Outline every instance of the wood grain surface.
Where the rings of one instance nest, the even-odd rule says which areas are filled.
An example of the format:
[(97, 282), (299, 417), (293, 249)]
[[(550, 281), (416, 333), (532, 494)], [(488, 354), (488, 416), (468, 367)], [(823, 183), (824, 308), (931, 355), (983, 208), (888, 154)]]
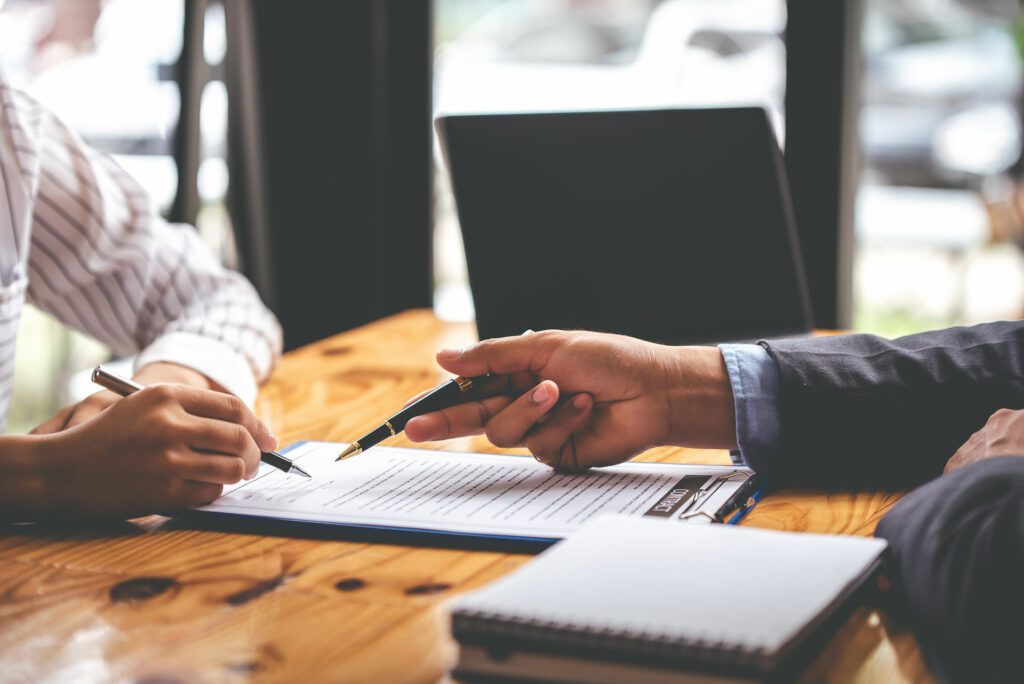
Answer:
[[(452, 595), (490, 582), (533, 558), (527, 555), (193, 530), (173, 519), (153, 517), (101, 526), (67, 522), (4, 527), (0, 532), (0, 682), (135, 682), (153, 684), (214, 682), (443, 682), (457, 655), (443, 604)], [(288, 353), (260, 393), (256, 408), (283, 444), (304, 439), (350, 441), (371, 428), (411, 396), (448, 378), (432, 361), (437, 348), (469, 344), (474, 334), (471, 325), (441, 323), (428, 311), (409, 311)], [(876, 606), (860, 606), (822, 650), (801, 679), (808, 682), (931, 682), (913, 636)], [(765, 498), (746, 519), (745, 525), (795, 531), (867, 535), (900, 494), (869, 491), (847, 494), (787, 491)], [(642, 454), (638, 460), (728, 463), (724, 452), (665, 448)], [(466, 438), (428, 447), (501, 453), (482, 438)], [(401, 434), (387, 443), (413, 447)]]

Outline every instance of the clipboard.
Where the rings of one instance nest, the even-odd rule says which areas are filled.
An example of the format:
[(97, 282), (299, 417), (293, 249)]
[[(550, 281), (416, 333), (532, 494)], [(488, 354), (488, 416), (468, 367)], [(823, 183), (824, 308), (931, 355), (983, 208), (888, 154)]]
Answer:
[[(301, 441), (281, 450), (313, 474), (313, 481), (291, 477), (265, 465), (254, 480), (227, 487), (225, 495), (210, 505), (182, 512), (176, 516), (190, 526), (236, 532), (464, 548), (537, 552), (557, 542), (573, 531), (566, 529), (556, 534), (543, 529), (531, 534), (532, 527), (521, 525), (461, 528), (455, 523), (441, 525), (412, 516), (389, 518), (317, 513), (314, 507), (303, 513), (245, 501), (244, 491), (264, 492), (290, 487), (301, 493), (335, 486), (328, 476), (343, 466), (354, 472), (351, 466), (329, 464), (316, 470), (326, 450), (331, 456), (346, 445), (335, 443)], [(753, 474), (749, 469), (731, 466), (629, 462), (579, 475), (562, 475), (570, 479), (612, 474), (623, 481), (623, 473), (642, 483), (645, 478), (660, 478), (661, 488), (645, 499), (643, 516), (695, 523), (738, 524), (760, 498), (761, 490), (743, 498), (743, 506), (716, 521), (725, 491), (739, 492)], [(555, 478), (554, 472), (534, 462), (530, 456), (462, 453), (377, 446), (374, 450), (343, 463), (356, 463), (359, 458), (367, 472), (378, 476), (387, 459), (435, 460), (443, 465), (458, 461), (529, 473), (533, 479)], [(703, 492), (691, 492), (689, 481), (700, 482)], [(337, 500), (314, 491), (310, 496), (333, 502)], [(460, 474), (454, 465), (451, 481), (458, 485)], [(703, 502), (716, 502), (711, 512)], [(434, 475), (428, 466), (421, 471)]]

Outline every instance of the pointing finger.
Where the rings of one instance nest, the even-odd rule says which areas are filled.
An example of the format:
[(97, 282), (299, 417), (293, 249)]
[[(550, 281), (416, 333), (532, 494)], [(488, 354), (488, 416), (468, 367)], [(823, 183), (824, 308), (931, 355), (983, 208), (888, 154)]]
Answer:
[(490, 374), (505, 375), (530, 371), (535, 372), (545, 365), (553, 349), (553, 335), (558, 331), (547, 331), (542, 333), (513, 337), (487, 339), (460, 350), (446, 349), (437, 352), (437, 361), (444, 368), (453, 373), (469, 377)]

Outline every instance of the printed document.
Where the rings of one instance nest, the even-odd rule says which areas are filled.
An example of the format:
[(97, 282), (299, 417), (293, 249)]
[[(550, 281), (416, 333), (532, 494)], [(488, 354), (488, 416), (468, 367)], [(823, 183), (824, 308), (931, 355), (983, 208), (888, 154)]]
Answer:
[(401, 448), (379, 447), (340, 462), (334, 460), (347, 444), (306, 441), (288, 450), (286, 455), (312, 475), (312, 479), (295, 477), (262, 463), (256, 478), (227, 487), (221, 497), (199, 511), (297, 521), (378, 526), (475, 534), (560, 539), (599, 513), (615, 513), (690, 522), (707, 522), (751, 472), (739, 467), (630, 462), (577, 474), (558, 473), (528, 457)]

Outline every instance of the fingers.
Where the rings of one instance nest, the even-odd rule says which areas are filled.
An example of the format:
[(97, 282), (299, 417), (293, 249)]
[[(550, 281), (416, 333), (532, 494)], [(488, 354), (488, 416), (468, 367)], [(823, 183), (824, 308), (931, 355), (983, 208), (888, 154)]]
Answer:
[(508, 447), (521, 445), (526, 432), (556, 404), (559, 394), (557, 385), (550, 381), (544, 381), (518, 398), (502, 395), (462, 403), (452, 407), (413, 418), (405, 425), (405, 435), (414, 442), (437, 441), (462, 436), (486, 433), (489, 440), (497, 446)]
[(117, 395), (109, 391), (101, 391), (95, 393), (79, 403), (63, 408), (52, 418), (33, 429), (29, 434), (52, 434), (75, 426), (85, 422), (99, 414), (119, 399)]
[(182, 483), (179, 495), (175, 498), (179, 500), (178, 506), (198, 506), (208, 504), (220, 496), (223, 490), (223, 485), (203, 482), (186, 481)]
[(590, 416), (593, 405), (593, 398), (585, 392), (577, 395), (553, 411), (547, 420), (528, 433), (525, 442), (526, 446), (538, 460), (559, 469), (580, 470), (582, 466), (573, 434), (586, 423)]
[(31, 430), (29, 434), (38, 435), (50, 434), (58, 432), (63, 429), (76, 406), (72, 405), (62, 409), (54, 416)]
[(545, 381), (513, 401), (505, 395), (465, 403), (412, 419), (406, 424), (405, 433), (412, 441), (435, 441), (460, 436), (484, 433), (493, 444), (500, 447), (512, 447), (522, 445), (526, 432), (554, 406), (558, 398), (558, 386), (550, 381)]
[(513, 398), (501, 395), (468, 402), (410, 419), (405, 425), (405, 435), (414, 442), (437, 441), (460, 436), (482, 434), (487, 422), (513, 402)]
[(553, 381), (543, 381), (530, 391), (515, 399), (502, 395), (465, 403), (411, 419), (405, 426), (405, 435), (415, 442), (444, 440), (454, 437), (485, 433), (493, 445), (506, 448), (526, 445), (534, 455), (545, 461), (558, 459), (572, 432), (586, 422), (594, 401), (588, 394), (581, 394), (552, 412), (559, 400), (559, 388)]
[(971, 447), (977, 433), (976, 433), (964, 444), (963, 444), (947, 462), (943, 470), (943, 474), (946, 474), (958, 468), (961, 463), (964, 459), (968, 451)]
[(527, 433), (556, 405), (559, 394), (558, 386), (549, 379), (538, 384), (535, 388), (521, 396), (487, 422), (484, 431), (489, 441), (496, 446), (508, 448), (523, 445)]
[(192, 452), (181, 455), (176, 474), (191, 481), (215, 484), (232, 484), (237, 482), (241, 479), (255, 474), (255, 470), (247, 470), (248, 464), (240, 458), (226, 455)]
[(85, 422), (96, 416), (121, 398), (113, 392), (105, 390), (93, 394), (75, 406), (64, 426), (60, 429), (65, 429), (70, 428)]
[(446, 349), (439, 351), (436, 358), (440, 366), (455, 374), (469, 377), (490, 374), (505, 375), (530, 371), (535, 372), (543, 368), (552, 350), (552, 336), (549, 332), (523, 336), (488, 339), (460, 350)]
[[(242, 425), (221, 420), (193, 418), (187, 422), (183, 431), (186, 443), (194, 449), (224, 454), (235, 458), (241, 462), (242, 474), (230, 482), (237, 482), (241, 476), (252, 476), (258, 471), (261, 456), (259, 447), (248, 430)], [(219, 479), (206, 481), (225, 482)], [(205, 479), (187, 475), (193, 479)]]
[(947, 474), (957, 469), (959, 465), (958, 453), (949, 459), (943, 469), (943, 474)]
[[(507, 375), (493, 375), (482, 378), (477, 378), (466, 397), (476, 399), (506, 394), (519, 395), (537, 384), (538, 378), (532, 373), (526, 372)], [(406, 401), (403, 407), (407, 407), (435, 390), (437, 387), (426, 389)]]
[(180, 402), (185, 411), (193, 415), (238, 424), (247, 430), (261, 451), (271, 451), (277, 448), (277, 441), (265, 424), (256, 417), (241, 400), (233, 395), (179, 385), (154, 385), (143, 390), (139, 393), (159, 391)]

